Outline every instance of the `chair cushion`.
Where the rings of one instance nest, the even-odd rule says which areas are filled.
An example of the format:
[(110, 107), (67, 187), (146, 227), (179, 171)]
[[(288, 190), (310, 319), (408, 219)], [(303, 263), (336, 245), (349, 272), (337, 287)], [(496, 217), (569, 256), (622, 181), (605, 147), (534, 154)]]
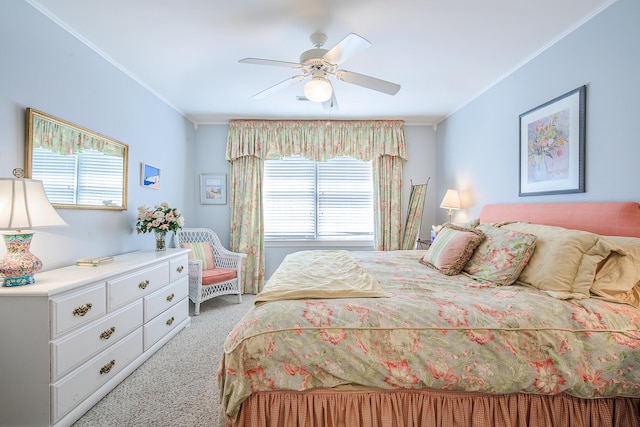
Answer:
[(235, 269), (216, 268), (202, 271), (202, 285), (209, 285), (225, 281), (230, 280), (237, 277), (237, 272)]
[(216, 267), (212, 248), (210, 242), (194, 242), (190, 243), (181, 243), (180, 246), (182, 248), (187, 248), (192, 249), (188, 256), (189, 259), (198, 259), (202, 261), (202, 270), (208, 270), (215, 269)]

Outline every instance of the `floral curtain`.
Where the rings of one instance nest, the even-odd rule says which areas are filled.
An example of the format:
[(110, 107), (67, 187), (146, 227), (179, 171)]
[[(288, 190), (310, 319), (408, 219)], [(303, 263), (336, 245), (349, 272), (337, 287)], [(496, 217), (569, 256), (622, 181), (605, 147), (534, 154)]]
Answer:
[(418, 236), (422, 218), (427, 187), (428, 184), (412, 185), (408, 208), (407, 216), (403, 233), (402, 245), (402, 249), (407, 250), (414, 249), (416, 245), (416, 241)]
[(263, 229), (262, 204), (261, 190), (264, 164), (262, 160), (254, 155), (240, 157), (230, 163), (230, 222), (231, 226), (230, 237), (230, 247), (233, 251), (247, 254), (243, 268), (243, 274), (242, 293), (256, 294), (260, 291), (264, 276)]
[(261, 186), (264, 160), (280, 158), (297, 154), (314, 161), (324, 161), (341, 156), (348, 156), (365, 161), (372, 161), (374, 174), (375, 248), (381, 250), (399, 249), (401, 244), (401, 188), (402, 166), (406, 156), (403, 121), (284, 121), (232, 120), (229, 127), (226, 160), (230, 162), (231, 202), (231, 250), (248, 254), (244, 276), (243, 293), (256, 293), (261, 290), (264, 277), (264, 258), (263, 219)]
[(124, 147), (119, 144), (115, 144), (103, 138), (100, 138), (70, 125), (54, 122), (37, 115), (33, 115), (33, 148), (45, 148), (55, 153), (64, 155), (77, 154), (89, 149), (99, 151), (106, 155), (111, 155), (120, 157), (124, 157)]

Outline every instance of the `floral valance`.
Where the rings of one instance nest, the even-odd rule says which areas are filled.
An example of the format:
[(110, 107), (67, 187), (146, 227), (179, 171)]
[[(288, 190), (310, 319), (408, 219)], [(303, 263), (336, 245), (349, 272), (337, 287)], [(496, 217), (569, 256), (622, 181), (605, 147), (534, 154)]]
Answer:
[(65, 155), (81, 153), (85, 150), (94, 150), (99, 151), (106, 155), (111, 155), (120, 157), (124, 157), (124, 147), (120, 144), (116, 144), (95, 135), (68, 125), (51, 121), (37, 115), (33, 115), (33, 148), (44, 148), (59, 154)]
[(273, 121), (251, 120), (231, 120), (226, 155), (226, 161), (232, 161), (245, 156), (253, 156), (263, 159), (278, 159), (284, 156), (300, 155), (311, 160), (324, 161), (341, 156), (349, 156), (358, 160), (369, 161), (377, 157), (387, 155), (406, 159), (406, 150), (403, 126), (405, 122), (398, 120), (370, 121), (329, 121), (325, 120), (309, 121)]

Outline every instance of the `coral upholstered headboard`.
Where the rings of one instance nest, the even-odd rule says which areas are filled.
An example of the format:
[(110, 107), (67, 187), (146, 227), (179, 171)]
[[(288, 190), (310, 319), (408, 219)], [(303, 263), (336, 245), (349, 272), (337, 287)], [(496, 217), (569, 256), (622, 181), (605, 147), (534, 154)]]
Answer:
[(507, 221), (517, 221), (556, 226), (587, 231), (602, 235), (640, 237), (640, 205), (636, 202), (583, 202), (581, 203), (551, 203), (529, 204), (493, 204), (485, 205), (480, 214), (480, 223)]

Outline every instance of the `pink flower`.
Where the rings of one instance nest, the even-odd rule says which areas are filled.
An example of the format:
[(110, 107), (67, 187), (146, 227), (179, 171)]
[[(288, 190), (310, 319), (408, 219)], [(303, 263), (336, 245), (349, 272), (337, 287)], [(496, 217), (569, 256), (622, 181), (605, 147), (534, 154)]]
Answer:
[(344, 329), (334, 330), (336, 329), (327, 330), (329, 329), (321, 329), (320, 334), (322, 341), (329, 342), (334, 345), (338, 344), (347, 338), (347, 335)]
[(390, 376), (387, 377), (383, 380), (394, 388), (398, 389), (403, 388), (410, 388), (410, 386), (415, 385), (418, 381), (418, 377), (411, 373), (406, 358), (398, 362), (384, 361), (380, 362), (387, 370)]
[(560, 386), (565, 384), (566, 380), (562, 375), (558, 374), (557, 370), (551, 359), (540, 362), (532, 362), (532, 364), (536, 369), (540, 376), (535, 379), (534, 385), (541, 393), (548, 394), (556, 394), (560, 392)]
[(438, 313), (440, 317), (447, 321), (447, 322), (453, 326), (467, 326), (468, 324), (466, 317), (468, 313), (465, 309), (458, 307), (455, 303), (451, 302), (439, 304), (441, 308)]
[(265, 391), (274, 390), (274, 380), (268, 377), (261, 366), (257, 367), (246, 371), (244, 375), (246, 378), (250, 379), (252, 383), (251, 388), (252, 392)]
[(331, 326), (331, 322), (330, 318), (333, 313), (331, 309), (327, 307), (325, 303), (321, 302), (304, 302), (308, 309), (303, 311), (303, 317), (309, 321), (313, 325), (317, 327), (324, 326)]

